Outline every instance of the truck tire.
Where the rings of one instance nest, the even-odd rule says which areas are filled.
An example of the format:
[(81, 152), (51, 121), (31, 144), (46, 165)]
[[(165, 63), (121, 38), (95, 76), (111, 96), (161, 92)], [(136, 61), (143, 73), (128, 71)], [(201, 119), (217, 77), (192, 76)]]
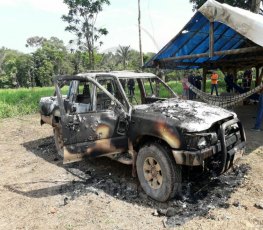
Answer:
[(61, 126), (59, 125), (55, 127), (53, 127), (53, 129), (54, 137), (55, 145), (58, 155), (62, 157), (63, 159), (63, 149), (64, 145), (62, 135)]
[(181, 166), (175, 164), (174, 160), (169, 153), (169, 150), (163, 147), (157, 143), (150, 143), (152, 144), (145, 145), (140, 149), (138, 154), (136, 163), (137, 173), (141, 186), (147, 195), (156, 200), (163, 202), (173, 197), (181, 192), (181, 183), (182, 179), (181, 172)]

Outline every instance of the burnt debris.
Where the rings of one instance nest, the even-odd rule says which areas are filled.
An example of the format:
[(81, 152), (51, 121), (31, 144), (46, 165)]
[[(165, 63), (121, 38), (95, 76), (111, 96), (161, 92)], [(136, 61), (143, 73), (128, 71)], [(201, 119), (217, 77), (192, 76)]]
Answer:
[[(246, 176), (250, 169), (249, 165), (245, 164), (238, 166), (218, 177), (213, 176), (210, 172), (187, 171), (183, 174), (185, 175), (182, 185), (182, 192), (180, 196), (166, 203), (162, 203), (155, 201), (147, 196), (142, 190), (137, 179), (131, 178), (130, 174), (132, 170), (130, 166), (124, 165), (106, 158), (100, 158), (95, 161), (88, 160), (68, 165), (67, 167), (63, 166), (70, 174), (74, 175), (77, 179), (70, 182), (66, 185), (62, 185), (53, 195), (61, 195), (61, 206), (65, 206), (73, 200), (81, 196), (88, 194), (94, 194), (98, 196), (104, 195), (113, 197), (120, 200), (131, 203), (152, 208), (153, 215), (160, 216), (160, 221), (164, 220), (164, 225), (168, 227), (173, 227), (182, 225), (194, 218), (200, 216), (215, 221), (217, 217), (209, 213), (210, 210), (217, 208), (227, 209), (232, 205), (238, 208), (246, 208), (242, 205), (242, 201), (236, 201), (230, 204), (229, 199), (231, 195), (237, 188), (241, 186)], [(61, 161), (54, 162), (54, 155), (56, 151), (52, 137), (24, 144), (26, 148), (35, 154), (51, 163), (62, 167)], [(37, 197), (46, 196), (46, 192), (42, 190), (40, 195), (40, 191), (33, 191), (23, 195)], [(262, 205), (260, 202), (254, 205), (261, 209)], [(48, 186), (47, 191), (51, 189)], [(17, 190), (12, 189), (13, 192)]]

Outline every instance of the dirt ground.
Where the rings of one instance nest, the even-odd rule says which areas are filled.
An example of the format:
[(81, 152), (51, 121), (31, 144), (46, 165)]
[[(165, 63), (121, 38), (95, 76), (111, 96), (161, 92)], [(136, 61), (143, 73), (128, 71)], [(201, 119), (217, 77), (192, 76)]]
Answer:
[(255, 121), (256, 105), (248, 105), (235, 109), (246, 128), (247, 140), (247, 153), (239, 163), (239, 167), (232, 171), (217, 178), (202, 175), (194, 176), (189, 173), (184, 180), (184, 193), (180, 200), (174, 200), (164, 203), (155, 202), (146, 196), (141, 190), (137, 179), (131, 178), (131, 167), (123, 165), (106, 158), (102, 158), (94, 160), (88, 160), (78, 163), (63, 165), (61, 159), (56, 153), (53, 140), (51, 127), (47, 125), (41, 127), (39, 121), (39, 114), (17, 118), (0, 120), (0, 229), (161, 229), (165, 228), (188, 229), (263, 229), (263, 183), (263, 132), (251, 132), (250, 129)]

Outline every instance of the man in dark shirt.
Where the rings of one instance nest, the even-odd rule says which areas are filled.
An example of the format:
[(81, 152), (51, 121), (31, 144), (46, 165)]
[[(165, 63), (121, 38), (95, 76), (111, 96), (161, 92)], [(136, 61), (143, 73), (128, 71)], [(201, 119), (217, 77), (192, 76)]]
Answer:
[(129, 79), (127, 84), (129, 92), (129, 96), (134, 96), (135, 84), (135, 83), (134, 79)]
[[(188, 77), (188, 82), (194, 86), (195, 86), (195, 77), (193, 73), (191, 73)], [(196, 95), (190, 88), (189, 90), (189, 98), (190, 100), (195, 99)]]

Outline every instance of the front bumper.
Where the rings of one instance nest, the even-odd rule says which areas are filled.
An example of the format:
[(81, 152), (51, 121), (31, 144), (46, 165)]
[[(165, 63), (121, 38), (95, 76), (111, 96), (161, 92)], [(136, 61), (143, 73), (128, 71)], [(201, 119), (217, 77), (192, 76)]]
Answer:
[[(172, 150), (173, 155), (177, 164), (181, 165), (194, 166), (203, 165), (204, 160), (214, 155), (219, 152), (220, 152), (221, 148), (217, 146), (220, 144), (213, 146), (212, 146), (208, 148), (201, 150), (196, 151)], [(234, 156), (236, 161), (236, 159), (242, 157), (245, 151), (245, 142), (242, 142), (236, 146), (228, 152), (229, 156), (230, 157)]]
[[(182, 165), (193, 166), (204, 165), (204, 160), (218, 153), (220, 154), (221, 158), (222, 167), (221, 172), (223, 172), (229, 168), (237, 158), (239, 158), (244, 154), (245, 150), (245, 145), (246, 139), (243, 127), (240, 121), (236, 118), (221, 124), (219, 134), (219, 140), (217, 144), (206, 148), (201, 150), (194, 151), (178, 150), (172, 150), (173, 155), (177, 164)], [(228, 138), (226, 135), (226, 131), (227, 127), (232, 125), (237, 124), (239, 128), (237, 133)]]

